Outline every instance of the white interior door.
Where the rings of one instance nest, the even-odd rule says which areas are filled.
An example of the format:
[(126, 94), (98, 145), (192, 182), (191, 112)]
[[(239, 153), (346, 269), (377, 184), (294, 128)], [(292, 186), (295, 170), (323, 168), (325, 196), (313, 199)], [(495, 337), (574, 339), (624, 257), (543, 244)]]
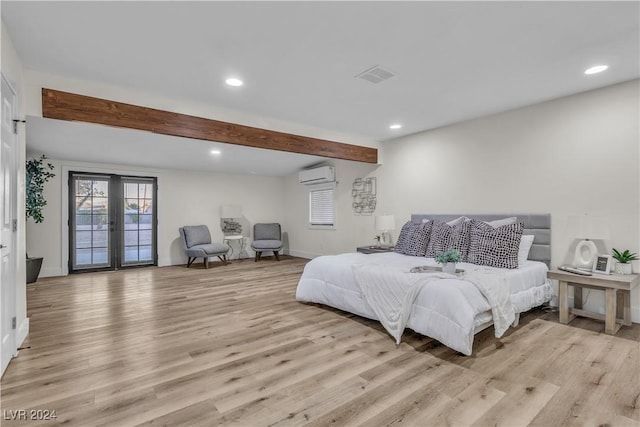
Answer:
[(0, 147), (0, 163), (1, 167), (0, 180), (0, 258), (0, 322), (1, 338), (0, 361), (0, 373), (3, 373), (12, 357), (16, 354), (16, 326), (15, 322), (16, 310), (16, 294), (15, 247), (17, 242), (16, 229), (17, 208), (16, 203), (17, 194), (16, 147), (17, 140), (14, 130), (14, 123), (15, 93), (3, 75), (1, 88), (2, 108), (2, 123)]

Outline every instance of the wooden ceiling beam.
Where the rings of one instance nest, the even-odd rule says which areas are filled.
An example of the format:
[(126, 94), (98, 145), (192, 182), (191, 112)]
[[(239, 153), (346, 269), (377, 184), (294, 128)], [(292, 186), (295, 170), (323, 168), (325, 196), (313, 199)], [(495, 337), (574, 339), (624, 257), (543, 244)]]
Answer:
[(131, 129), (148, 131), (160, 134), (266, 149), (377, 164), (377, 149), (263, 129), (166, 111), (50, 89), (42, 88), (42, 114), (45, 118), (92, 123)]

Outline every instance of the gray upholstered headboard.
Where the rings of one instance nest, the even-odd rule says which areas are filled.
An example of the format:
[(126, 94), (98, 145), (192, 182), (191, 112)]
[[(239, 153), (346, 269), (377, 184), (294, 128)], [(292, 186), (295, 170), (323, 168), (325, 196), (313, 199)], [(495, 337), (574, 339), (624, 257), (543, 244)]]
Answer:
[(545, 262), (549, 267), (551, 260), (551, 221), (550, 214), (483, 214), (479, 215), (459, 214), (412, 214), (411, 218), (412, 222), (418, 223), (425, 219), (431, 219), (444, 222), (453, 220), (461, 216), (465, 216), (471, 219), (476, 219), (482, 221), (489, 221), (516, 216), (519, 222), (524, 223), (524, 229), (523, 234), (528, 235), (534, 235), (534, 242), (530, 251), (528, 259), (536, 261)]

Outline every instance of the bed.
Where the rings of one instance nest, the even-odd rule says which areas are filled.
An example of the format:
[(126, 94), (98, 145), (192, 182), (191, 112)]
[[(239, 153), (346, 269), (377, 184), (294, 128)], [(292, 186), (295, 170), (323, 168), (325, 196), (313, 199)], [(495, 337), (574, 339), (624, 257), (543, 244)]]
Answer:
[[(421, 256), (410, 256), (394, 252), (368, 254), (354, 253), (317, 257), (307, 264), (298, 284), (296, 295), (298, 301), (322, 304), (364, 317), (382, 321), (384, 317), (371, 302), (371, 296), (364, 285), (370, 281), (375, 282), (377, 277), (388, 276), (386, 280), (405, 278), (419, 284), (407, 310), (405, 325), (416, 332), (435, 339), (449, 347), (466, 355), (472, 355), (474, 334), (503, 319), (512, 325), (517, 325), (518, 315), (551, 300), (554, 291), (546, 276), (550, 259), (550, 214), (512, 214), (508, 215), (464, 215), (467, 219), (486, 222), (514, 216), (522, 226), (522, 235), (533, 236), (533, 242), (526, 259), (521, 259), (516, 269), (499, 268), (466, 262), (459, 263), (457, 267), (465, 272), (455, 276), (445, 275), (434, 277), (410, 271), (428, 271), (438, 266), (434, 259)], [(478, 284), (477, 277), (497, 278), (499, 284), (498, 289), (507, 290), (505, 306), (512, 310), (516, 317), (501, 319), (489, 291)], [(413, 214), (410, 223), (419, 224), (428, 219), (440, 222), (450, 221), (463, 215), (425, 215)], [(499, 336), (503, 334), (505, 328), (500, 328)], [(369, 276), (361, 275), (366, 271)], [(390, 329), (382, 322), (391, 334)]]

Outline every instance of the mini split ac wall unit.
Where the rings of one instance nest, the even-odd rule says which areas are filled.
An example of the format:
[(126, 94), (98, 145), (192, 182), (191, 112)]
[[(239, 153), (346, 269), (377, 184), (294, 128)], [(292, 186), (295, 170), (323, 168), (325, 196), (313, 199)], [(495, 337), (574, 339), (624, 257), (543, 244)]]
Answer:
[(323, 183), (334, 182), (335, 180), (335, 168), (332, 166), (323, 166), (318, 168), (303, 170), (299, 171), (299, 181), (301, 184), (310, 185)]

